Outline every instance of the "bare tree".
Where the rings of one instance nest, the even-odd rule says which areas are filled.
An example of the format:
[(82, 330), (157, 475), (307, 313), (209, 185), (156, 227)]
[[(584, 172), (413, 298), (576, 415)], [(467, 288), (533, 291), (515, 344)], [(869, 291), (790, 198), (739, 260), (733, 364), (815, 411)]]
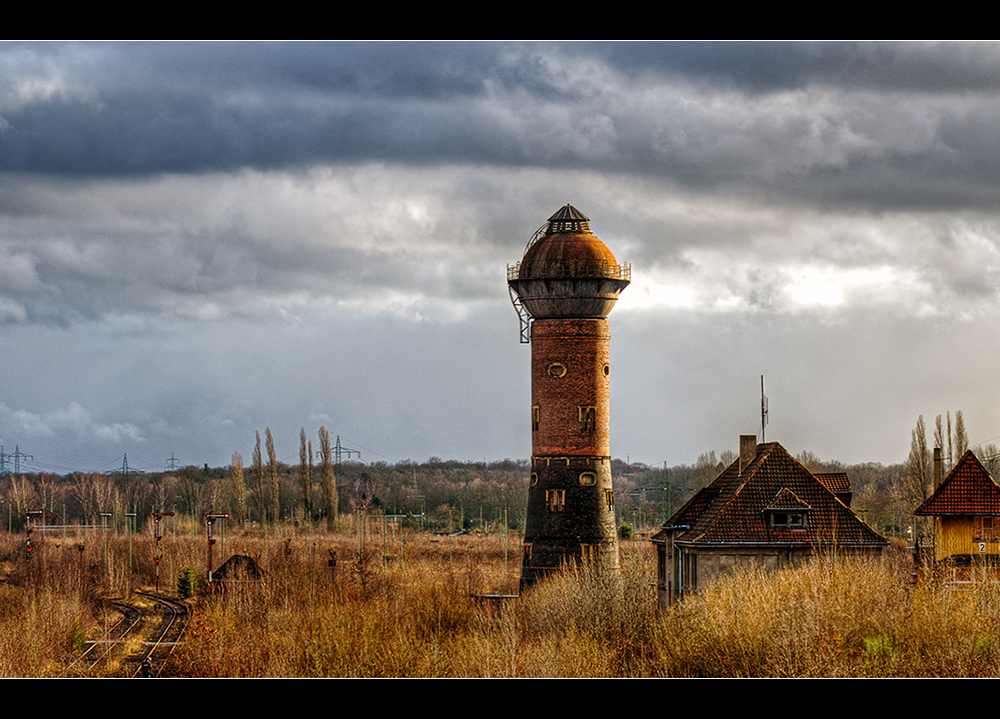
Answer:
[(154, 480), (151, 497), (152, 506), (154, 511), (165, 511), (168, 504), (168, 480), (172, 478), (161, 475)]
[(1000, 448), (995, 444), (990, 443), (983, 446), (976, 447), (973, 451), (990, 474), (994, 479), (1000, 475)]
[(715, 451), (710, 451), (699, 455), (695, 468), (695, 479), (696, 483), (699, 488), (706, 486), (716, 479), (722, 469), (719, 462), (717, 461)]
[(8, 503), (13, 509), (14, 515), (19, 522), (23, 521), (28, 511), (36, 509), (37, 498), (34, 490), (23, 474), (12, 480), (8, 494)]
[(36, 492), (38, 499), (40, 509), (52, 512), (58, 514), (57, 509), (57, 505), (62, 493), (60, 484), (56, 480), (55, 476), (44, 473), (39, 473), (36, 485)]
[(115, 504), (115, 496), (119, 493), (113, 479), (103, 474), (92, 473), (77, 476), (74, 482), (73, 493), (80, 503), (88, 523), (96, 524), (98, 516), (103, 512), (110, 512)]

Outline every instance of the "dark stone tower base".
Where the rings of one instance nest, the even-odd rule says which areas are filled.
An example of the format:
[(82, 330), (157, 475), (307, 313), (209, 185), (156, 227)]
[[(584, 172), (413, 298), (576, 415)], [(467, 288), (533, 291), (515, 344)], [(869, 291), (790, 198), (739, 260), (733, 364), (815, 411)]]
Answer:
[(619, 556), (610, 463), (609, 457), (536, 457), (532, 458), (531, 486), (529, 490), (527, 513), (529, 519), (524, 542), (521, 575), (522, 590), (549, 573), (567, 566), (589, 565), (600, 570), (618, 570)]

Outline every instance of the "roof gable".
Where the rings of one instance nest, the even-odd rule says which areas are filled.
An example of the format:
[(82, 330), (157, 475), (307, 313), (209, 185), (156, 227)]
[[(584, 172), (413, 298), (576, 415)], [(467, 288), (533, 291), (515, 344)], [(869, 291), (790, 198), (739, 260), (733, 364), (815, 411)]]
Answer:
[(782, 487), (778, 494), (774, 498), (765, 509), (776, 510), (805, 511), (810, 509), (809, 505), (798, 497), (794, 492), (786, 487)]
[(1000, 515), (1000, 487), (969, 449), (937, 489), (914, 513), (920, 515), (958, 515), (965, 514)]
[[(669, 524), (690, 526), (675, 534), (677, 541), (698, 544), (745, 544), (798, 543), (853, 545), (883, 545), (887, 542), (859, 518), (822, 483), (797, 461), (778, 443), (757, 444), (756, 457), (741, 474), (738, 460), (725, 469), (709, 487), (700, 492), (671, 518)], [(799, 511), (808, 510), (808, 520), (802, 528), (769, 526), (766, 514), (777, 509)], [(709, 489), (714, 496), (702, 494)]]

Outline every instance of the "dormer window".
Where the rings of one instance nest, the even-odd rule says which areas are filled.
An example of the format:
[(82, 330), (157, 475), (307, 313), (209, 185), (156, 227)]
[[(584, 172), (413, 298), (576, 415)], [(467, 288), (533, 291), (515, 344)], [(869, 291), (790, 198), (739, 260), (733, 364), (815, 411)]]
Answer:
[(806, 512), (801, 512), (769, 511), (770, 519), (770, 527), (775, 528), (806, 529)]
[(770, 503), (764, 510), (764, 518), (770, 528), (779, 529), (792, 529), (803, 530), (807, 528), (807, 519), (810, 508), (808, 504), (801, 500), (794, 492), (787, 488), (782, 488)]

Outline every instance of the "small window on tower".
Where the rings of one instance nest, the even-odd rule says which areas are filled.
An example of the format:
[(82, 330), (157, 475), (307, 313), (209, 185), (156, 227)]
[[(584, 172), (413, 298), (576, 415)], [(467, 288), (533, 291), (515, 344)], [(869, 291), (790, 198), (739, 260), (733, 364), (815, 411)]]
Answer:
[(603, 374), (605, 377), (609, 377), (610, 373), (610, 368), (608, 363), (603, 364)]
[(523, 564), (530, 565), (531, 557), (531, 553), (532, 543), (523, 543)]
[(579, 408), (579, 419), (582, 432), (594, 432), (596, 425), (596, 406), (585, 406), (581, 405)]
[(595, 473), (591, 472), (582, 472), (579, 477), (580, 484), (583, 486), (592, 486), (596, 485), (597, 481), (597, 477)]
[(538, 474), (533, 472), (532, 472), (530, 476), (530, 486), (534, 487), (535, 486), (537, 485), (538, 481)]
[(613, 489), (607, 488), (605, 491), (608, 510), (610, 511), (614, 509), (614, 504)]
[(599, 558), (600, 552), (600, 546), (596, 544), (581, 544), (581, 557), (584, 563), (596, 562)]
[(561, 363), (555, 362), (548, 365), (547, 373), (550, 377), (557, 378), (561, 378), (567, 374), (567, 367)]
[(561, 490), (546, 490), (546, 503), (550, 512), (562, 512), (565, 507), (565, 490), (559, 489)]
[(531, 412), (532, 418), (532, 430), (536, 432), (539, 428), (540, 418), (540, 405), (534, 405)]

